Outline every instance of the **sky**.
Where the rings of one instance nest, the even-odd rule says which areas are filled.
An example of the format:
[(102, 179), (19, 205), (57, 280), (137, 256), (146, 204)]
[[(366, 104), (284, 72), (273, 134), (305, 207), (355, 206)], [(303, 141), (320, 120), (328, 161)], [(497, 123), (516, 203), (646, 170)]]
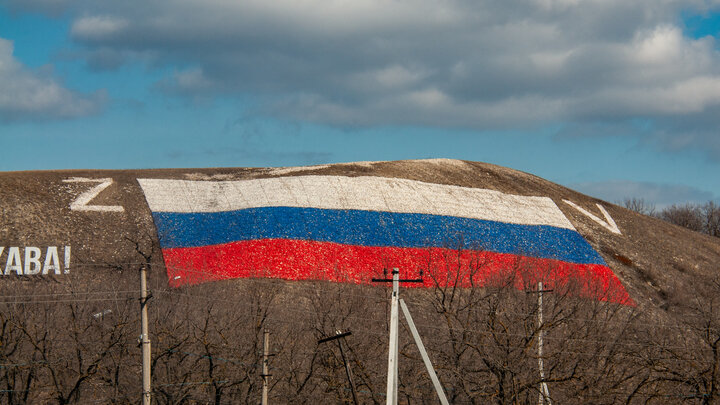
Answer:
[(720, 0), (141, 0), (0, 0), (0, 171), (73, 169), (78, 168), (117, 169), (176, 167), (256, 167), (308, 165), (342, 162), (434, 158), (452, 158), (487, 162), (525, 171), (611, 202), (635, 196), (660, 206), (720, 199)]

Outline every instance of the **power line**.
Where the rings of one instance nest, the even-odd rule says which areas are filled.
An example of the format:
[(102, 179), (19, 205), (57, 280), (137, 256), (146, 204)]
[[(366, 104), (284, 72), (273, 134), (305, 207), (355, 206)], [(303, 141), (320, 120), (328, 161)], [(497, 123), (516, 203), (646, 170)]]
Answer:
[[(88, 298), (48, 300), (8, 301), (0, 301), (0, 304), (12, 304), (16, 305), (33, 304), (74, 303), (97, 302), (112, 301), (116, 302), (137, 299), (137, 297), (100, 297), (98, 298)], [(216, 302), (235, 303), (252, 301), (240, 299), (221, 299), (204, 296), (199, 296), (170, 289), (155, 292), (161, 294), (166, 294), (177, 295)], [(450, 332), (481, 334), (492, 336), (494, 332), (483, 330), (465, 328), (441, 327), (422, 323), (418, 323), (419, 327)], [(594, 339), (580, 338), (556, 337), (547, 337), (547, 339), (561, 341), (565, 342), (569, 341), (575, 341), (591, 343), (600, 343), (607, 344), (608, 342)], [(612, 344), (617, 344), (630, 347), (657, 347), (654, 343), (615, 342)], [(384, 323), (386, 319), (377, 319), (356, 315), (349, 315), (344, 318)], [(281, 310), (307, 314), (318, 315), (319, 311), (309, 310), (284, 308)], [(666, 345), (661, 347), (665, 349), (675, 348), (676, 349), (685, 349), (688, 347), (674, 345), (670, 346)], [(526, 337), (526, 334), (504, 332), (502, 335), (513, 336)], [(106, 291), (102, 292), (95, 292), (98, 294), (111, 294), (116, 295), (115, 291)], [(138, 293), (135, 291), (122, 291), (122, 293)]]
[[(327, 282), (332, 280), (321, 279), (305, 280), (291, 280), (278, 278), (258, 277), (250, 277), (246, 278), (242, 278), (243, 280), (264, 281), (278, 283), (278, 284), (289, 281), (294, 283), (293, 288), (304, 288), (309, 289), (318, 288), (317, 285), (302, 287), (299, 282)], [(181, 272), (209, 276), (209, 281), (226, 281), (232, 279), (218, 279), (218, 274), (211, 272), (194, 269), (182, 268)], [(686, 330), (687, 327), (680, 325), (670, 325), (653, 321), (653, 324), (657, 326), (663, 326), (669, 328), (676, 328)], [(129, 262), (123, 264), (130, 265), (141, 265), (146, 263), (144, 262)], [(154, 264), (159, 265), (164, 267), (166, 265), (162, 262), (151, 262)], [(107, 264), (88, 264), (95, 266), (107, 266)], [(367, 284), (351, 283), (351, 285), (365, 285)], [(478, 286), (476, 287), (467, 287), (470, 288), (486, 288), (482, 286)], [(468, 289), (464, 287), (449, 287), (451, 288)], [(348, 296), (355, 296), (362, 297), (362, 295), (358, 296), (359, 295), (348, 294)], [(231, 280), (238, 280), (238, 278), (234, 278)], [(610, 303), (605, 303), (608, 305), (613, 305)], [(411, 299), (407, 302), (413, 302)], [(427, 287), (431, 289), (435, 287)], [(166, 270), (172, 270), (172, 268)], [(372, 285), (368, 283), (367, 285)]]
[[(612, 342), (583, 338), (551, 337), (546, 336), (546, 340), (552, 340), (564, 342), (573, 341), (591, 343), (595, 343), (620, 345), (634, 347), (658, 347), (653, 343), (649, 344), (626, 342)], [(451, 331), (484, 335), (493, 336), (493, 331), (489, 331), (474, 329), (464, 329), (452, 328), (430, 325), (422, 323), (417, 324), (424, 328), (445, 331)], [(235, 303), (244, 302), (248, 302), (247, 300), (237, 299), (221, 299), (176, 292), (168, 289), (167, 293), (176, 295), (180, 295), (216, 302)], [(357, 315), (345, 316), (345, 319), (351, 319), (381, 322), (385, 322), (385, 320), (375, 319)], [(313, 310), (291, 309), (285, 308), (282, 310), (292, 312), (301, 313), (318, 314), (318, 312)], [(505, 336), (527, 337), (529, 335), (518, 333), (512, 333), (504, 332), (499, 334)], [(685, 349), (685, 346), (666, 346), (663, 348), (680, 348)]]

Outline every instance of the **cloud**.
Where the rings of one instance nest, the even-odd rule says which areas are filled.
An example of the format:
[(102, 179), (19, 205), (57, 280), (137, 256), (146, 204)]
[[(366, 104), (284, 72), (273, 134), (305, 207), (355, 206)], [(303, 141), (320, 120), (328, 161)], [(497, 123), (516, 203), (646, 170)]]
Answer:
[(186, 69), (188, 70), (175, 71), (171, 77), (158, 82), (156, 87), (162, 91), (171, 94), (175, 94), (195, 96), (203, 96), (218, 90), (218, 86), (211, 79), (207, 78), (201, 69)]
[(691, 38), (683, 32), (680, 13), (718, 13), (720, 4), (712, 0), (534, 0), (522, 3), (483, 0), (364, 0), (342, 1), (308, 0), (186, 0), (103, 2), (80, 0), (67, 4), (62, 0), (29, 0), (33, 8), (66, 6), (65, 11), (74, 17), (70, 35), (88, 50), (88, 63), (95, 68), (113, 68), (131, 59), (172, 72), (157, 87), (173, 94), (191, 97), (214, 95), (253, 97), (262, 113), (336, 125), (422, 125), (479, 129), (508, 128), (536, 128), (563, 121), (579, 126), (636, 119), (652, 120), (657, 130), (651, 142), (665, 148), (671, 147), (676, 122), (691, 116), (700, 118), (704, 128), (695, 128), (684, 147), (704, 150), (720, 161), (720, 150), (708, 147), (714, 140), (711, 129), (720, 126), (720, 116), (712, 114), (720, 107), (720, 53), (716, 37)]
[(78, 38), (98, 39), (111, 37), (127, 28), (129, 24), (127, 21), (121, 18), (109, 16), (92, 16), (76, 19), (73, 23), (71, 29), (71, 34)]
[(35, 72), (28, 69), (13, 57), (13, 45), (11, 41), (0, 38), (0, 120), (7, 121), (56, 119), (77, 117), (96, 113), (104, 104), (106, 97), (105, 93), (101, 91), (91, 95), (84, 95), (65, 88), (50, 76), (48, 71), (41, 71)]
[(719, 198), (709, 192), (685, 185), (669, 184), (665, 184), (650, 182), (637, 182), (621, 180), (610, 181), (579, 183), (570, 185), (570, 187), (584, 193), (606, 201), (619, 203), (628, 198), (639, 198), (643, 199), (647, 202), (655, 205), (658, 209), (674, 204), (681, 204), (689, 202), (696, 203), (702, 203)]

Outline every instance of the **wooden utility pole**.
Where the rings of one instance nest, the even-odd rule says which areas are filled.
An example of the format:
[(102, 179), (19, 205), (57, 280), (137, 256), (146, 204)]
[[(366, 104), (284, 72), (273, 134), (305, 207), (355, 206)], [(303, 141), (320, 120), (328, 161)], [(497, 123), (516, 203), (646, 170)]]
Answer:
[(147, 288), (147, 269), (144, 264), (140, 269), (141, 293), (141, 298), (140, 302), (141, 308), (141, 335), (142, 357), (142, 380), (143, 384), (142, 399), (142, 405), (151, 405), (151, 343), (149, 338), (148, 315), (147, 305), (149, 298)]
[(262, 373), (263, 382), (262, 401), (262, 405), (268, 405), (268, 380), (270, 376), (269, 371), (268, 363), (269, 359), (269, 330), (265, 329), (264, 332), (263, 356)]
[(350, 364), (347, 360), (344, 351), (343, 346), (343, 342), (346, 336), (353, 334), (349, 330), (344, 332), (337, 330), (335, 335), (323, 338), (318, 340), (318, 344), (326, 342), (333, 340), (337, 340), (343, 362), (344, 362), (346, 373), (351, 389), (354, 404), (356, 405), (359, 404), (357, 397), (357, 393), (356, 388), (353, 377)]

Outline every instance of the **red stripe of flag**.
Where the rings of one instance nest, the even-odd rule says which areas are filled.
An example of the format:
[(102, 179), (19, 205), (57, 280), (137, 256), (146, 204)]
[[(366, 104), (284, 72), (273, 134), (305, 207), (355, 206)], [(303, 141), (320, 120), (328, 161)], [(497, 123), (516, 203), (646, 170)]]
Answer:
[(630, 305), (636, 305), (610, 268), (600, 264), (579, 264), (550, 259), (545, 259), (490, 252), (466, 250), (459, 251), (445, 248), (411, 248), (358, 246), (324, 242), (278, 239), (262, 239), (199, 247), (162, 249), (171, 286), (175, 287), (215, 280), (239, 278), (264, 277), (292, 280), (323, 280), (367, 285), (372, 277), (381, 276), (383, 269), (401, 268), (406, 275), (414, 277), (420, 269), (425, 272), (423, 287), (437, 285), (486, 286), (507, 281), (511, 276), (516, 289), (533, 288), (539, 280), (558, 289), (576, 285), (573, 295)]

